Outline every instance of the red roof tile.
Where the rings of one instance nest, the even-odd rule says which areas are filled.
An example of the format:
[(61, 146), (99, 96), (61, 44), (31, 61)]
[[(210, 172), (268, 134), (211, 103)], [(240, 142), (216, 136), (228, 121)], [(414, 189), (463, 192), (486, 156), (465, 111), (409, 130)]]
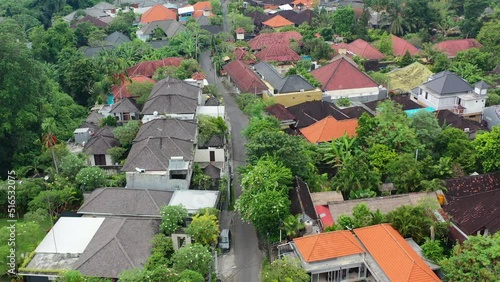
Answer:
[(394, 35), (392, 35), (392, 46), (394, 53), (395, 56), (404, 56), (407, 51), (408, 51), (411, 56), (413, 56), (421, 52), (416, 48), (416, 47), (406, 40), (401, 38)]
[(256, 61), (254, 56), (241, 47), (236, 47), (233, 52), (235, 56), (236, 60), (240, 60), (246, 64), (254, 64)]
[(276, 118), (281, 121), (292, 120), (296, 119), (295, 118), (295, 116), (288, 111), (284, 105), (277, 103), (278, 104), (274, 104), (266, 108), (266, 112), (268, 112), (268, 113)]
[(265, 33), (261, 34), (249, 41), (248, 43), (252, 50), (259, 50), (266, 46), (270, 46), (275, 44), (282, 45), (288, 45), (291, 40), (299, 41), (302, 39), (302, 35), (295, 31), (290, 31), (286, 32)]
[(249, 66), (238, 60), (236, 60), (227, 64), (223, 67), (233, 82), (234, 82), (241, 92), (256, 93), (262, 93), (262, 91), (267, 90), (266, 86), (260, 79), (249, 67)]
[(206, 78), (206, 77), (203, 73), (199, 72), (197, 72), (193, 74), (191, 78), (195, 80), (202, 80)]
[(194, 11), (208, 11), (212, 10), (212, 9), (210, 1), (202, 1), (194, 4), (193, 7)]
[(172, 20), (170, 19), (176, 20), (177, 16), (176, 12), (173, 11), (160, 4), (157, 4), (144, 13), (141, 17), (141, 23), (147, 23), (155, 21), (168, 20)]
[(334, 221), (331, 214), (329, 207), (326, 205), (319, 205), (315, 206), (316, 211), (322, 223), (323, 227), (324, 228), (335, 225), (334, 224)]
[[(194, 11), (193, 15), (192, 13), (192, 18), (196, 19), (202, 16), (203, 16), (205, 11), (201, 10), (196, 10), (198, 11)], [(213, 15), (210, 11), (208, 17), (212, 17)]]
[(441, 281), (423, 260), (397, 231), (388, 224), (381, 224), (362, 228), (354, 229), (355, 234), (389, 279), (390, 281), (411, 282), (424, 282)]
[(378, 84), (367, 75), (358, 69), (343, 57), (324, 66), (310, 72), (322, 85), (322, 90), (326, 91), (361, 88), (378, 87)]
[(129, 98), (134, 96), (129, 92), (128, 88), (131, 83), (133, 82), (137, 82), (141, 83), (146, 82), (155, 83), (155, 80), (145, 76), (136, 76), (129, 79), (124, 79), (122, 80), (120, 85), (113, 85), (112, 90), (115, 102), (123, 98)]
[(474, 39), (460, 39), (456, 40), (449, 40), (441, 42), (435, 45), (435, 49), (439, 51), (443, 52), (449, 56), (450, 57), (455, 57), (459, 51), (462, 51), (467, 50), (471, 48), (482, 48), (480, 47), (484, 46)]
[(262, 24), (273, 28), (277, 28), (287, 26), (295, 24), (282, 16), (281, 15), (277, 15), (266, 21), (262, 22)]
[(385, 55), (378, 50), (367, 42), (362, 39), (358, 39), (348, 44), (348, 51), (349, 51), (355, 54), (360, 57), (370, 60), (379, 60), (385, 57)]
[(272, 61), (281, 62), (292, 62), (296, 61), (301, 60), (301, 57), (294, 51), (286, 45), (272, 45), (268, 46), (255, 54), (255, 55), (259, 60), (268, 62)]
[(183, 59), (176, 57), (168, 57), (170, 58), (165, 58), (161, 60), (152, 61), (148, 61), (142, 62), (132, 67), (127, 69), (126, 71), (129, 77), (140, 75), (151, 77), (153, 76), (156, 70), (160, 67), (169, 66), (173, 66), (178, 67), (181, 63)]
[(235, 32), (238, 34), (246, 33), (245, 32), (245, 30), (244, 29), (240, 27), (241, 28), (236, 28)]
[(311, 235), (299, 238), (293, 240), (305, 262), (314, 262), (333, 259), (345, 256), (360, 254), (365, 252), (360, 244), (349, 230), (342, 230)]
[(345, 133), (350, 137), (356, 136), (356, 129), (358, 126), (358, 119), (353, 119), (337, 120), (331, 116), (329, 116), (307, 127), (299, 129), (302, 134), (309, 142), (314, 143), (329, 142), (333, 139), (341, 138)]

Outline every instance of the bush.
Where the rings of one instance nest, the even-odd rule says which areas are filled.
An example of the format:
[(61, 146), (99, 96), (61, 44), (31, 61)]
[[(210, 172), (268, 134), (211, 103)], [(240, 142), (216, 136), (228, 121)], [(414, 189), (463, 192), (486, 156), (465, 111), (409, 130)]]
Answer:
[(336, 102), (336, 104), (340, 107), (349, 107), (351, 104), (351, 102), (349, 98), (345, 97), (343, 97), (339, 98)]
[(109, 115), (101, 120), (100, 127), (110, 126), (113, 127), (117, 126), (117, 121), (115, 117), (111, 115)]
[(95, 167), (86, 167), (80, 170), (80, 171), (76, 176), (76, 181), (77, 183), (83, 191), (90, 191), (97, 188), (104, 186), (106, 182), (106, 174), (101, 168), (93, 166)]
[(76, 176), (81, 169), (87, 166), (85, 159), (81, 156), (73, 154), (69, 154), (61, 159), (61, 163), (59, 165), (60, 172), (62, 176), (68, 177), (72, 179)]
[(161, 225), (161, 229), (166, 235), (170, 235), (178, 229), (183, 222), (184, 219), (188, 217), (188, 213), (186, 209), (182, 206), (177, 206), (164, 206), (161, 211), (162, 221)]
[(212, 256), (208, 248), (198, 243), (196, 243), (189, 245), (185, 246), (176, 251), (172, 257), (173, 265), (174, 270), (181, 272), (188, 269), (199, 273), (204, 276), (208, 275), (211, 267), (212, 261)]

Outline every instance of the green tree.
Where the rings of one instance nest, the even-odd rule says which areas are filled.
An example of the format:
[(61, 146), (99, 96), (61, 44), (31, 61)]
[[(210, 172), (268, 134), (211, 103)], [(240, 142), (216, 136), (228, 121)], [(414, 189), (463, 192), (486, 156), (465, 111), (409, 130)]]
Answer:
[(195, 215), (186, 230), (186, 233), (191, 235), (195, 242), (199, 243), (205, 246), (214, 246), (217, 242), (220, 231), (219, 232), (219, 227), (217, 217), (213, 215), (207, 214), (200, 215)]
[(177, 206), (166, 206), (162, 207), (161, 212), (162, 220), (161, 225), (161, 229), (166, 235), (170, 235), (178, 229), (184, 221), (184, 219), (188, 217), (188, 213), (186, 209), (182, 206)]
[(293, 176), (290, 169), (284, 166), (282, 162), (275, 158), (266, 156), (258, 160), (255, 165), (248, 165), (248, 166), (242, 176), (241, 185), (244, 190), (252, 190), (257, 191), (274, 190), (282, 192), (283, 194), (287, 194), (292, 184)]
[(473, 84), (479, 81), (484, 80), (481, 69), (475, 65), (472, 64), (467, 62), (457, 61), (453, 61), (450, 66), (449, 70), (455, 73), (459, 76), (465, 79), (468, 83)]
[(139, 105), (143, 105), (147, 100), (148, 99), (154, 85), (154, 83), (150, 82), (132, 82), (128, 87), (129, 92), (135, 97), (139, 97), (136, 101)]
[(480, 30), (483, 23), (480, 16), (489, 4), (489, 0), (465, 0), (463, 5), (464, 13), (464, 19), (460, 23), (460, 30), (463, 36), (467, 38), (476, 36)]
[(334, 12), (333, 17), (334, 22), (335, 26), (335, 33), (340, 34), (345, 37), (349, 37), (352, 33), (352, 29), (355, 23), (355, 14), (353, 8), (350, 6), (346, 7), (340, 7)]
[(30, 211), (35, 211), (39, 209), (45, 210), (49, 213), (51, 217), (59, 216), (61, 212), (69, 209), (75, 205), (80, 204), (80, 199), (77, 194), (77, 190), (70, 188), (65, 188), (61, 190), (47, 190), (41, 192), (29, 202), (29, 207)]
[(491, 59), (496, 57), (490, 52), (478, 49), (479, 48), (472, 48), (467, 50), (458, 52), (456, 56), (453, 60), (453, 65), (459, 62), (464, 63), (468, 63), (477, 66), (480, 70), (484, 71), (488, 71), (492, 70), (495, 66), (495, 60)]
[(440, 241), (436, 240), (432, 240), (428, 238), (426, 238), (425, 243), (421, 246), (423, 255), (427, 258), (437, 263), (439, 263), (444, 257), (444, 249), (441, 245)]
[(139, 121), (130, 121), (125, 124), (125, 125), (118, 127), (113, 130), (114, 135), (118, 140), (122, 146), (123, 147), (129, 149), (139, 130), (140, 125)]
[(398, 65), (400, 67), (404, 67), (411, 64), (415, 61), (412, 57), (408, 51), (407, 50), (403, 57), (399, 60)]
[(384, 176), (387, 172), (387, 166), (390, 161), (397, 158), (397, 153), (392, 149), (385, 145), (381, 144), (375, 144), (368, 149), (368, 157), (370, 166), (376, 169)]
[(473, 141), (473, 145), (477, 154), (477, 159), (479, 163), (482, 167), (484, 172), (488, 172), (497, 171), (500, 169), (500, 126), (494, 126), (491, 132), (487, 132), (477, 135), (475, 140)]
[(54, 63), (56, 62), (60, 52), (65, 48), (72, 48), (76, 47), (76, 37), (73, 29), (71, 29), (67, 23), (61, 20), (58, 20), (49, 28), (45, 31), (42, 26), (37, 27), (32, 30), (30, 37), (32, 44), (33, 55), (38, 59), (40, 59), (50, 63)]
[(214, 117), (206, 115), (198, 115), (198, 144), (203, 145), (210, 140), (213, 136), (217, 136), (223, 138), (227, 135), (228, 129), (228, 125), (222, 117)]
[(249, 124), (247, 128), (242, 131), (243, 136), (248, 140), (252, 139), (255, 136), (259, 133), (263, 131), (280, 131), (280, 122), (275, 117), (266, 115), (265, 116), (259, 117), (252, 117)]
[(410, 127), (414, 129), (416, 133), (418, 141), (422, 144), (428, 148), (432, 150), (432, 146), (442, 130), (438, 123), (438, 121), (434, 113), (429, 112), (421, 110), (412, 116), (410, 120)]
[(170, 259), (174, 252), (172, 239), (168, 237), (164, 233), (160, 233), (155, 235), (151, 243), (152, 247), (151, 254), (144, 266), (144, 269), (151, 271), (160, 267), (164, 267), (170, 265)]
[(262, 235), (270, 234), (269, 235), (272, 241), (278, 241), (279, 231), (276, 227), (281, 225), (281, 223), (289, 214), (290, 201), (287, 195), (282, 192), (274, 190), (255, 192), (252, 190), (245, 190), (236, 202), (235, 207), (237, 211), (241, 214), (243, 220), (250, 222), (254, 225), (258, 233)]
[(204, 277), (199, 273), (195, 271), (187, 269), (181, 272), (176, 279), (176, 282), (202, 282), (206, 281)]
[(311, 280), (309, 276), (298, 260), (285, 257), (285, 258), (278, 259), (272, 262), (269, 268), (265, 269), (264, 273), (262, 275), (262, 281), (265, 282), (291, 282), (289, 281), (298, 282), (307, 282)]
[(477, 37), (477, 40), (483, 44), (483, 49), (487, 51), (497, 55), (494, 59), (495, 59), (493, 63), (499, 63), (500, 59), (498, 56), (500, 53), (500, 35), (496, 31), (500, 29), (500, 18), (489, 22), (486, 22), (482, 28), (481, 28)]
[(192, 183), (193, 187), (194, 187), (201, 190), (207, 190), (211, 189), (214, 185), (214, 181), (213, 180), (210, 176), (205, 174), (199, 165), (195, 163), (193, 169)]
[(405, 193), (419, 191), (420, 183), (422, 179), (422, 175), (419, 169), (418, 162), (412, 154), (400, 154), (397, 158), (390, 161), (387, 166), (388, 176), (388, 181), (393, 183), (394, 185), (400, 193)]
[(498, 254), (500, 253), (500, 232), (489, 236), (484, 236), (480, 235), (476, 236), (471, 236), (462, 244), (458, 244), (453, 248), (452, 255), (448, 258), (441, 261), (442, 268), (446, 275), (446, 278), (450, 281), (497, 281), (500, 276), (500, 266), (498, 258)]
[(357, 228), (371, 225), (372, 223), (373, 218), (372, 213), (368, 207), (365, 203), (362, 203), (357, 205), (353, 208), (352, 215), (354, 220), (354, 224)]
[(173, 265), (173, 269), (179, 272), (186, 270), (190, 270), (195, 271), (199, 273), (205, 277), (209, 272), (211, 268), (212, 260), (212, 256), (208, 248), (198, 243), (194, 243), (183, 247), (178, 250), (173, 254), (172, 259)]
[(301, 230), (305, 228), (305, 224), (301, 221), (300, 215), (294, 216), (296, 215), (290, 215), (284, 219), (283, 224), (283, 229), (286, 235), (289, 239), (290, 240), (296, 237), (298, 237), (300, 230)]
[(436, 140), (435, 145), (435, 151), (442, 156), (446, 157), (450, 157), (453, 163), (457, 164), (468, 173), (473, 173), (476, 169), (476, 162), (477, 158), (476, 151), (474, 145), (463, 131), (459, 129), (450, 127), (443, 130)]
[(86, 162), (85, 161), (85, 156), (82, 155), (70, 154), (62, 158), (59, 166), (61, 173), (62, 176), (68, 177), (72, 179), (76, 178), (75, 177), (81, 169), (87, 166)]
[(333, 165), (333, 167), (342, 168), (345, 162), (357, 153), (355, 145), (356, 138), (349, 138), (346, 133), (343, 136), (332, 141), (327, 143), (320, 144), (320, 151), (323, 156), (323, 161), (326, 161), (327, 164)]
[(343, 166), (332, 179), (331, 183), (333, 190), (342, 191), (346, 198), (352, 191), (367, 190), (377, 191), (381, 183), (381, 176), (379, 171), (370, 168), (365, 158), (361, 156), (355, 156), (347, 159)]
[(231, 27), (231, 31), (234, 35), (235, 28), (243, 28), (246, 32), (250, 33), (254, 31), (255, 26), (254, 26), (252, 18), (236, 13), (229, 13), (227, 17), (228, 17), (228, 23), (229, 23)]
[(116, 117), (112, 115), (110, 115), (104, 118), (100, 121), (100, 127), (104, 127), (107, 126), (112, 127), (116, 127), (118, 123)]
[(104, 186), (106, 182), (106, 175), (104, 171), (100, 168), (96, 166), (91, 167), (85, 167), (80, 170), (76, 176), (75, 180), (82, 190), (83, 191), (91, 191), (97, 188)]

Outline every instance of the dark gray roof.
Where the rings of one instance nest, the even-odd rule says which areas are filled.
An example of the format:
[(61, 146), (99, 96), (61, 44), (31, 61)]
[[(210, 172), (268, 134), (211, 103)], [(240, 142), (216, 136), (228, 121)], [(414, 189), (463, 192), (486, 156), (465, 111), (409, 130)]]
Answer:
[(198, 105), (198, 101), (196, 99), (183, 96), (179, 94), (168, 94), (166, 95), (158, 95), (151, 98), (146, 102), (141, 113), (149, 115), (154, 114), (154, 112), (158, 112), (160, 114), (188, 114), (195, 113)]
[(159, 229), (160, 220), (131, 218), (106, 218), (82, 254), (77, 262), (73, 265), (74, 269), (79, 271), (84, 275), (88, 276), (112, 278), (117, 278), (122, 271), (135, 268), (142, 268), (150, 255), (151, 241)]
[(160, 208), (168, 204), (172, 196), (173, 192), (167, 191), (140, 189), (116, 188), (99, 188), (94, 190), (80, 208), (77, 212), (84, 214), (103, 215), (126, 216), (145, 216), (160, 217)]
[(480, 81), (475, 84), (475, 88), (476, 87), (480, 89), (488, 89), (492, 86), (489, 85), (485, 82), (481, 80), (482, 81)]
[(153, 40), (155, 41), (150, 41), (149, 43), (153, 49), (158, 49), (164, 47), (169, 46), (169, 41), (167, 40)]
[(139, 29), (144, 33), (142, 34), (148, 35), (153, 34), (155, 29), (159, 28), (166, 34), (168, 38), (171, 38), (177, 34), (183, 31), (184, 31), (185, 27), (181, 24), (175, 20), (164, 20), (160, 21), (155, 21), (148, 23)]
[(278, 93), (285, 93), (298, 92), (302, 90), (302, 89), (306, 91), (316, 89), (309, 82), (299, 75), (291, 75), (284, 78), (281, 76), (273, 66), (265, 62), (260, 62), (254, 66), (255, 70), (260, 74), (262, 78), (271, 84), (274, 88), (278, 90)]
[(103, 1), (101, 2), (100, 2), (93, 6), (93, 8), (104, 10), (109, 10), (114, 9), (117, 7), (112, 4), (111, 4)]
[(87, 16), (88, 15), (102, 20), (101, 18), (109, 17), (109, 15), (105, 13), (102, 9), (99, 9), (91, 7), (84, 10)]
[(217, 25), (204, 25), (199, 27), (202, 27), (200, 28), (207, 31), (211, 33), (212, 34), (217, 34), (222, 32), (223, 30), (223, 28), (221, 26)]
[(204, 174), (209, 176), (213, 179), (220, 179), (220, 177), (221, 169), (211, 164), (208, 164), (204, 169), (203, 167), (203, 172)]
[(294, 180), (294, 188), (289, 191), (289, 197), (291, 201), (290, 212), (294, 215), (302, 214), (306, 214), (310, 219), (314, 220), (318, 219), (312, 198), (307, 183), (303, 182), (301, 178), (297, 177)]
[(470, 91), (473, 91), (473, 87), (469, 84), (462, 78), (453, 73), (449, 72), (443, 72), (437, 74), (433, 76), (434, 79), (425, 83), (424, 82), (424, 86), (428, 88), (437, 94), (444, 95), (449, 94), (462, 93), (466, 93)]
[(185, 140), (194, 140), (197, 130), (197, 126), (196, 122), (190, 120), (170, 119), (162, 119), (155, 119), (144, 124), (140, 128), (138, 132), (134, 141), (136, 142), (140, 141), (149, 137), (171, 137), (180, 139)]
[(108, 42), (113, 45), (118, 45), (122, 43), (130, 42), (131, 41), (129, 37), (121, 32), (116, 31), (111, 34), (107, 36), (104, 40), (104, 41)]
[(92, 111), (86, 119), (85, 122), (97, 125), (99, 125), (101, 120), (104, 118), (104, 115), (101, 114), (96, 111)]
[(150, 138), (142, 140), (133, 144), (130, 152), (122, 169), (122, 171), (136, 171), (136, 168), (144, 169), (147, 171), (167, 171), (170, 158), (172, 157), (181, 156), (186, 160), (192, 160), (193, 158), (194, 143), (192, 141), (188, 141), (175, 138), (165, 137), (150, 137)]
[(165, 4), (165, 1), (163, 0), (115, 0), (114, 3), (116, 5), (126, 4), (130, 5), (134, 4), (138, 4), (139, 7), (151, 7), (157, 4)]
[(108, 149), (120, 145), (119, 141), (115, 138), (113, 132), (113, 128), (108, 126), (99, 129), (94, 133), (92, 138), (84, 145), (83, 152), (90, 154), (107, 154)]
[(124, 99), (120, 99), (117, 103), (113, 104), (111, 108), (110, 113), (138, 113), (140, 112), (139, 107), (136, 103), (135, 100), (128, 98), (122, 98)]
[(294, 15), (287, 19), (291, 21), (296, 25), (299, 25), (305, 22), (309, 24), (311, 24), (313, 16), (314, 18), (315, 16), (315, 14), (313, 10), (307, 9), (303, 11)]
[(200, 26), (211, 25), (211, 22), (209, 18), (204, 15), (202, 15), (196, 19), (196, 21)]
[(211, 147), (220, 148), (224, 146), (224, 140), (223, 136), (215, 135), (213, 135), (205, 144), (201, 144), (200, 147), (201, 148), (206, 148)]
[(98, 55), (101, 51), (108, 50), (112, 50), (117, 47), (113, 45), (105, 45), (103, 46), (87, 47), (83, 50), (83, 54), (86, 56), (91, 57)]
[(159, 95), (178, 94), (187, 97), (197, 99), (200, 94), (200, 88), (196, 86), (190, 84), (182, 80), (170, 77), (167, 77), (157, 82), (154, 86), (149, 97), (150, 99), (154, 97)]
[(205, 106), (219, 106), (220, 104), (220, 102), (218, 98), (216, 97), (212, 97), (208, 98), (205, 102)]

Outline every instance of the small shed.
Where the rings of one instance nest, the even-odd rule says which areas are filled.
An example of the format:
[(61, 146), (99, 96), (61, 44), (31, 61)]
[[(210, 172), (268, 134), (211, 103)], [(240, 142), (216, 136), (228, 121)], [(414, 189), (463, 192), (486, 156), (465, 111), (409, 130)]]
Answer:
[(92, 136), (92, 132), (90, 128), (77, 128), (76, 130), (75, 128), (74, 135), (75, 143), (78, 144), (83, 144), (88, 141), (91, 137)]
[(491, 106), (484, 109), (482, 119), (485, 124), (489, 130), (492, 130), (492, 127), (500, 124), (500, 105), (494, 105), (496, 106)]

